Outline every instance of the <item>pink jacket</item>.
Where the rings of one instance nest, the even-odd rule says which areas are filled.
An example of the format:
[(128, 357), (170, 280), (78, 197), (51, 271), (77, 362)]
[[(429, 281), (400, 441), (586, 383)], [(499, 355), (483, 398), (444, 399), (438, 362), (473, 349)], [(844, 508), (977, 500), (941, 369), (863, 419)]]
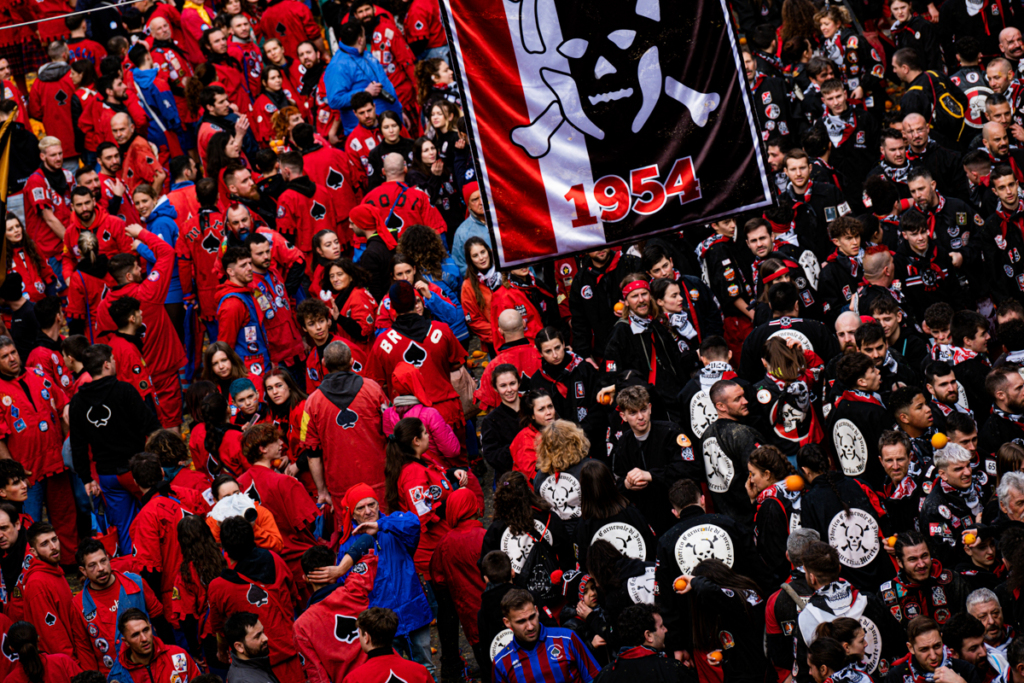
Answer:
[(424, 423), (430, 435), (430, 444), (426, 455), (445, 468), (453, 466), (460, 453), (461, 445), (452, 428), (435, 408), (418, 404), (410, 407), (403, 415), (399, 415), (398, 409), (394, 406), (388, 408), (383, 415), (383, 429), (386, 436), (392, 434), (398, 421), (404, 417), (416, 417)]

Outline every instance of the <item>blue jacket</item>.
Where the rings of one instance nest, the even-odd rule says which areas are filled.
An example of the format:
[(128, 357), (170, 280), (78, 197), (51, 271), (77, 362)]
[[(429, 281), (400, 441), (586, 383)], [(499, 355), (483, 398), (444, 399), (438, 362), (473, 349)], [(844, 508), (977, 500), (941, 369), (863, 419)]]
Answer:
[(464, 278), (467, 268), (464, 250), (466, 242), (473, 237), (480, 237), (490, 247), (490, 237), (487, 224), (471, 214), (458, 226), (455, 232), (451, 252), (451, 257), (459, 268), (460, 274)]
[(383, 84), (383, 92), (388, 92), (395, 101), (389, 102), (379, 96), (375, 98), (376, 110), (378, 115), (385, 111), (394, 111), (401, 116), (402, 107), (397, 98), (397, 94), (384, 69), (367, 49), (361, 54), (354, 47), (339, 45), (339, 49), (332, 58), (323, 75), (327, 100), (330, 107), (340, 112), (341, 122), (347, 136), (359, 123), (350, 105), (352, 96), (364, 90), (373, 81)]
[[(166, 197), (161, 197), (154, 209), (146, 220), (148, 230), (157, 236), (174, 249), (178, 238), (177, 211)], [(183, 299), (182, 291), (178, 274), (177, 256), (176, 255), (171, 283), (164, 303), (180, 303)], [(155, 256), (151, 250), (141, 243), (138, 248), (138, 253), (152, 266), (156, 261)]]
[(137, 68), (132, 70), (134, 81), (141, 95), (141, 103), (150, 119), (150, 124), (147, 128), (147, 139), (159, 146), (165, 146), (167, 142), (165, 131), (169, 130), (176, 133), (184, 133), (182, 126), (175, 99), (169, 89), (163, 90), (157, 86), (156, 77), (160, 70), (156, 68), (143, 70)]
[[(415, 568), (412, 557), (418, 544), (420, 532), (420, 519), (412, 512), (396, 512), (379, 518), (375, 547), (378, 558), (378, 569), (373, 589), (369, 597), (370, 606), (392, 609), (400, 617), (397, 635), (403, 636), (430, 624), (433, 616)], [(358, 537), (353, 536), (341, 545), (338, 556), (339, 560)], [(345, 576), (339, 581), (344, 582)]]

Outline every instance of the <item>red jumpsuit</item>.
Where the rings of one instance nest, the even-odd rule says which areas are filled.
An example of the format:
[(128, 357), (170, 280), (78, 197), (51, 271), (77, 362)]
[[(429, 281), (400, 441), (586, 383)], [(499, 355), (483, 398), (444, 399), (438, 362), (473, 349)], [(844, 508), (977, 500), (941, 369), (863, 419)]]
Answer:
[(33, 348), (25, 362), (26, 369), (42, 368), (46, 378), (68, 397), (70, 396), (71, 374), (66, 367), (60, 347), (63, 337), (58, 337), (57, 341), (47, 338), (45, 344), (39, 343)]
[(76, 268), (67, 281), (68, 287), (66, 294), (68, 302), (65, 312), (67, 318), (85, 321), (86, 326), (85, 333), (91, 343), (96, 343), (100, 334), (99, 321), (99, 311), (103, 294), (112, 283), (112, 278), (108, 275), (103, 279), (97, 278), (80, 268)]
[(306, 175), (288, 183), (278, 199), (277, 229), (285, 236), (306, 256), (307, 262), (312, 262), (312, 237), (322, 229), (335, 229), (337, 225), (333, 208), (334, 202), (326, 187), (315, 183)]
[(375, 6), (377, 23), (371, 35), (367, 36), (368, 48), (387, 73), (405, 112), (417, 130), (411, 132), (414, 138), (418, 133), (419, 106), (417, 100), (417, 81), (415, 75), (415, 67), (416, 59), (404, 37), (399, 30), (393, 16), (386, 10)]
[[(100, 101), (95, 104), (93, 124), (95, 128), (95, 133), (99, 142), (108, 142), (117, 144), (111, 129), (111, 119), (119, 112), (110, 107), (105, 101)], [(149, 119), (134, 93), (129, 92), (129, 99), (123, 104), (136, 129), (137, 134), (144, 135), (148, 125)]]
[(96, 128), (96, 119), (98, 110), (102, 103), (102, 99), (97, 92), (87, 87), (80, 87), (75, 91), (82, 105), (83, 111), (78, 123), (80, 129), (84, 134), (83, 144), (86, 151), (95, 152), (98, 146), (103, 140)]
[(73, 119), (72, 108), (72, 100), (76, 97), (74, 85), (69, 72), (55, 81), (45, 81), (37, 79), (29, 93), (28, 110), (30, 117), (42, 122), (48, 135), (54, 136), (61, 140), (65, 160), (76, 157), (81, 153), (75, 146), (75, 133), (76, 123)]
[[(304, 153), (304, 169), (306, 174), (317, 186), (326, 188), (331, 199), (335, 218), (339, 227), (335, 228), (343, 247), (351, 242), (352, 232), (347, 228), (349, 211), (361, 200), (361, 194), (357, 189), (349, 158), (342, 151), (327, 145), (318, 145), (317, 147)], [(317, 287), (320, 283), (314, 283)]]
[(309, 8), (297, 0), (277, 0), (270, 2), (260, 18), (259, 32), (265, 39), (276, 38), (281, 44), (285, 55), (296, 56), (299, 44), (305, 41), (312, 41), (315, 45), (322, 46), (322, 34)]
[(220, 284), (217, 275), (221, 242), (224, 236), (224, 215), (217, 211), (200, 209), (196, 225), (185, 231), (181, 231), (176, 247), (180, 280), (183, 294), (187, 296), (195, 293), (199, 305), (200, 317), (204, 320), (215, 320), (218, 306), (217, 290)]
[(292, 365), (294, 361), (302, 356), (304, 349), (302, 339), (289, 298), (284, 286), (284, 281), (275, 265), (271, 264), (271, 268), (263, 274), (254, 272), (254, 294), (256, 301), (264, 316), (264, 326), (269, 344), (271, 359), (274, 363)]
[[(344, 584), (322, 589), (313, 595), (311, 606), (295, 621), (295, 640), (304, 663), (305, 677), (310, 683), (325, 683), (340, 682), (366, 661), (366, 655), (360, 647), (356, 621), (361, 612), (369, 607), (369, 595), (372, 590), (378, 567), (378, 559), (375, 553), (369, 553), (358, 561), (346, 578)], [(410, 679), (408, 683), (420, 683), (419, 679)]]
[[(48, 683), (71, 683), (72, 679), (83, 670), (73, 658), (60, 654), (52, 654), (40, 653), (43, 663), (43, 679)], [(4, 683), (30, 683), (29, 679), (23, 668), (16, 665), (6, 679)]]
[(218, 328), (218, 339), (232, 345), (242, 360), (248, 373), (262, 376), (271, 369), (271, 363), (265, 325), (265, 314), (256, 301), (254, 285), (238, 286), (228, 280), (223, 283), (216, 293), (219, 303), (217, 312)]
[(163, 305), (170, 284), (174, 261), (174, 250), (161, 239), (147, 230), (142, 230), (139, 239), (156, 255), (156, 261), (145, 280), (138, 283), (128, 283), (109, 289), (100, 307), (100, 328), (104, 331), (115, 331), (116, 327), (107, 311), (112, 303), (123, 296), (132, 296), (140, 302), (146, 327), (143, 343), (143, 354), (152, 375), (158, 399), (158, 416), (164, 428), (175, 428), (181, 424), (181, 388), (177, 370), (186, 364), (184, 349)]
[[(42, 213), (43, 209), (49, 209), (63, 226), (67, 226), (71, 220), (70, 194), (74, 186), (74, 177), (69, 171), (63, 171), (67, 181), (68, 191), (62, 194), (53, 189), (41, 169), (37, 169), (29, 178), (24, 189), (24, 205), (26, 220), (26, 231), (35, 244), (38, 253), (44, 260), (61, 255), (63, 247), (61, 239), (43, 220)], [(63, 148), (67, 156), (67, 147)]]
[(142, 340), (137, 336), (129, 336), (116, 331), (103, 337), (103, 342), (111, 346), (117, 367), (117, 379), (131, 384), (145, 401), (150, 395), (156, 399), (152, 378), (142, 352)]
[(22, 247), (13, 248), (11, 271), (21, 275), (23, 282), (23, 293), (28, 295), (29, 299), (34, 302), (42, 300), (46, 295), (45, 291), (47, 283), (54, 281), (54, 276), (45, 263), (41, 264), (44, 272), (40, 272), (29, 258)]
[(218, 454), (212, 457), (205, 447), (206, 427), (205, 423), (197, 423), (190, 432), (189, 444), (191, 459), (203, 470), (208, 473), (211, 479), (223, 473), (230, 474), (237, 479), (251, 466), (242, 456), (241, 449), (242, 433), (240, 427), (230, 426), (222, 439)]
[(74, 659), (87, 669), (96, 669), (96, 662), (92, 648), (85, 646), (88, 640), (85, 620), (80, 610), (76, 609), (68, 583), (61, 568), (34, 557), (24, 575), (23, 593), (25, 610), (24, 619), (35, 626), (39, 636), (40, 649), (51, 654), (64, 654)]

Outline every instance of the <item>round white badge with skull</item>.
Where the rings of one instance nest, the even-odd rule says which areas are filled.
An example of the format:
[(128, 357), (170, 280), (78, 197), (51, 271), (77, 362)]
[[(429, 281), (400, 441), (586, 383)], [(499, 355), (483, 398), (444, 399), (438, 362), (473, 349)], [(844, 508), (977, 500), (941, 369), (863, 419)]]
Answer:
[(881, 652), (882, 640), (879, 628), (868, 616), (861, 615), (858, 619), (863, 628), (866, 642), (865, 655), (864, 660), (866, 663), (864, 670), (868, 672), (874, 672), (877, 668), (881, 658)]
[[(521, 573), (535, 541), (528, 535), (514, 535), (510, 528), (506, 528), (501, 537), (499, 548), (509, 557), (513, 571), (517, 574)], [(551, 532), (545, 529), (544, 525), (539, 520), (533, 520), (536, 531), (544, 534), (544, 539), (548, 544), (553, 546), (553, 538)]]
[(787, 329), (782, 329), (771, 334), (768, 338), (780, 337), (784, 340), (796, 340), (804, 351), (813, 351), (814, 349), (808, 337), (804, 333), (792, 328)]
[(690, 574), (699, 563), (708, 559), (718, 559), (730, 567), (734, 565), (735, 555), (735, 548), (731, 538), (725, 530), (715, 524), (704, 524), (685, 530), (677, 540), (674, 547), (674, 554), (680, 571), (684, 574)]
[(563, 521), (581, 517), (581, 487), (577, 478), (565, 472), (547, 477), (542, 483), (538, 492), (545, 500), (549, 502), (554, 510)]
[(607, 541), (622, 554), (630, 558), (641, 560), (646, 559), (646, 544), (640, 532), (634, 527), (625, 523), (612, 523), (599, 528), (592, 538), (591, 544), (599, 540)]
[(500, 651), (506, 647), (512, 640), (514, 635), (511, 629), (502, 629), (492, 640), (490, 647), (490, 657), (493, 661)]
[(841, 418), (833, 426), (832, 435), (836, 451), (843, 471), (846, 476), (859, 476), (865, 472), (868, 460), (868, 452), (866, 440), (861, 432), (851, 420)]
[(717, 493), (722, 493), (728, 490), (735, 475), (735, 468), (732, 462), (721, 448), (716, 437), (710, 437), (703, 444), (703, 454), (706, 474), (710, 491)]
[(655, 600), (656, 585), (655, 574), (655, 567), (653, 566), (646, 567), (643, 575), (632, 577), (627, 580), (626, 585), (627, 591), (634, 604), (653, 604)]
[(861, 509), (851, 508), (848, 515), (843, 510), (836, 514), (828, 528), (828, 542), (837, 550), (842, 565), (854, 568), (862, 568), (875, 559), (880, 549), (879, 528), (875, 519)]
[(706, 391), (700, 389), (691, 399), (689, 407), (690, 420), (693, 433), (698, 439), (702, 438), (704, 431), (713, 423), (717, 420), (717, 413)]

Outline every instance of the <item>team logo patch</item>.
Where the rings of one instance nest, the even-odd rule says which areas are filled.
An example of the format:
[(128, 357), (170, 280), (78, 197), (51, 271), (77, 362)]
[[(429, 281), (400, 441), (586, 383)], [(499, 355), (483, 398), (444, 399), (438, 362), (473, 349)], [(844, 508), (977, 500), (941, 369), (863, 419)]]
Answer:
[(592, 538), (591, 544), (598, 540), (605, 540), (609, 542), (622, 554), (633, 559), (644, 560), (646, 556), (646, 544), (640, 532), (634, 527), (625, 523), (612, 523), (599, 528)]
[(581, 288), (581, 295), (583, 299), (588, 300), (593, 298), (593, 291), (590, 285), (586, 285)]
[(708, 559), (718, 559), (732, 568), (735, 558), (735, 549), (732, 539), (725, 530), (715, 524), (704, 524), (689, 528), (683, 532), (677, 540), (674, 547), (674, 554), (678, 567), (683, 574), (690, 574), (695, 567), (701, 562)]
[(626, 584), (627, 592), (634, 604), (653, 604), (657, 593), (656, 580), (655, 574), (656, 566), (647, 566), (643, 575), (632, 577), (627, 580)]
[(851, 508), (848, 515), (844, 512), (837, 513), (829, 525), (828, 532), (829, 543), (837, 549), (842, 564), (854, 568), (864, 567), (878, 556), (880, 546), (877, 521), (865, 512), (857, 508)]
[(550, 503), (555, 512), (561, 519), (566, 520), (578, 518), (581, 514), (581, 486), (577, 478), (565, 471), (555, 476), (549, 476), (541, 484), (538, 490), (539, 495)]
[(352, 643), (358, 638), (358, 634), (357, 621), (356, 617), (339, 614), (335, 614), (335, 626), (334, 633), (335, 637), (339, 642)]
[(358, 421), (358, 414), (349, 408), (345, 409), (340, 411), (339, 412), (336, 418), (336, 424), (344, 429), (354, 428)]
[(848, 476), (860, 476), (866, 469), (868, 454), (866, 442), (861, 431), (849, 420), (844, 418), (836, 421), (833, 427), (833, 441), (844, 473)]
[(735, 468), (733, 463), (720, 446), (716, 437), (710, 437), (703, 443), (705, 469), (709, 487), (713, 493), (723, 493), (727, 491), (735, 475)]

